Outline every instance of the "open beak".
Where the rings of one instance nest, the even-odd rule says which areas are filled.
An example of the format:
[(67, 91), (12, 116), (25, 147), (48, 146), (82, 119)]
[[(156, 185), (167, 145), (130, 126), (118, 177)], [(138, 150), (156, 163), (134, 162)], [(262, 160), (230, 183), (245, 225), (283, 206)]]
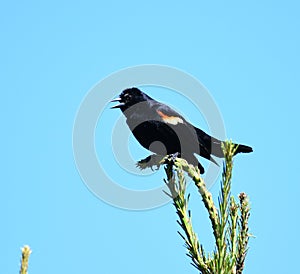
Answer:
[[(116, 108), (120, 108), (120, 107), (124, 106), (124, 103), (120, 103), (110, 108), (112, 109)], [(119, 102), (123, 99), (119, 98), (116, 98), (110, 101), (111, 102)]]

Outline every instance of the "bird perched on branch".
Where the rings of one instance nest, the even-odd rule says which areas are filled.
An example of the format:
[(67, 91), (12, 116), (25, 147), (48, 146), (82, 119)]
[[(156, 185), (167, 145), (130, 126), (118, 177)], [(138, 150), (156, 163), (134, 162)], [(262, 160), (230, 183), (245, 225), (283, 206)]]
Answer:
[[(121, 93), (119, 97), (110, 102), (120, 102), (111, 108), (120, 108), (126, 118), (127, 125), (139, 143), (145, 148), (156, 154), (163, 156), (176, 153), (182, 158), (188, 161), (188, 163), (198, 166), (201, 174), (204, 174), (204, 168), (198, 161), (194, 154), (197, 154), (217, 164), (213, 156), (224, 158), (222, 147), (223, 142), (209, 135), (200, 129), (189, 123), (184, 117), (168, 106), (155, 100), (137, 88), (133, 87), (125, 90)], [(234, 154), (241, 153), (248, 153), (253, 151), (251, 147), (239, 144)]]

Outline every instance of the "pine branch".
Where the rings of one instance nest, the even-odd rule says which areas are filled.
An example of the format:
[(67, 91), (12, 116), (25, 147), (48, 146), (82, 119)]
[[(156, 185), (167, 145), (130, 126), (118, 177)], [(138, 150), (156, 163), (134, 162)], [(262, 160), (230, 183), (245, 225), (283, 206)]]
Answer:
[[(211, 193), (207, 189), (204, 181), (200, 176), (198, 168), (188, 164), (184, 159), (178, 158), (175, 155), (167, 156), (156, 164), (158, 166), (166, 164), (165, 170), (167, 175), (166, 183), (170, 191), (169, 197), (172, 197), (176, 212), (179, 218), (178, 222), (184, 233), (178, 232), (184, 241), (188, 251), (187, 255), (192, 259), (192, 265), (198, 269), (200, 273), (223, 274), (242, 274), (244, 267), (244, 263), (248, 248), (249, 234), (248, 222), (250, 214), (249, 202), (245, 193), (239, 194), (239, 205), (235, 202), (234, 198), (230, 196), (233, 163), (232, 159), (238, 147), (231, 142), (225, 142), (223, 148), (225, 160), (221, 183), (221, 189), (218, 201), (218, 210), (213, 201)], [(192, 226), (191, 218), (191, 214), (188, 209), (189, 195), (186, 196), (186, 180), (183, 172), (186, 172), (188, 176), (192, 179), (196, 186), (209, 215), (215, 239), (216, 248), (212, 259), (208, 256), (200, 242)]]
[(228, 263), (231, 259), (229, 253), (227, 253), (228, 247), (227, 245), (228, 241), (228, 232), (235, 234), (228, 225), (230, 212), (230, 197), (231, 183), (233, 163), (233, 157), (237, 148), (232, 142), (224, 142), (223, 147), (225, 162), (223, 166), (223, 169), (221, 185), (221, 190), (218, 201), (219, 207), (219, 225), (217, 229), (218, 231), (218, 238), (216, 238), (216, 249), (217, 249), (215, 254), (216, 258), (216, 273), (222, 273), (222, 269), (227, 269), (228, 272), (232, 269)]
[(31, 253), (31, 250), (29, 246), (25, 245), (21, 250), (22, 250), (22, 254), (20, 270), (20, 274), (27, 274), (28, 266), (29, 257)]
[(233, 197), (231, 197), (230, 202), (230, 207), (229, 211), (230, 219), (228, 230), (228, 235), (230, 235), (230, 239), (228, 239), (228, 245), (231, 258), (230, 259), (231, 263), (230, 268), (232, 273), (235, 273), (236, 265), (237, 243), (238, 234), (237, 233), (238, 213), (239, 207), (237, 203), (235, 201)]
[(242, 192), (239, 196), (240, 204), (240, 211), (241, 213), (238, 226), (239, 226), (240, 236), (238, 242), (237, 256), (236, 265), (237, 274), (241, 274), (243, 272), (245, 259), (248, 249), (248, 244), (250, 235), (248, 231), (249, 231), (248, 223), (250, 215), (250, 207), (248, 198), (246, 194)]
[[(165, 181), (170, 191), (173, 198), (173, 203), (176, 209), (176, 212), (179, 218), (179, 224), (183, 230), (185, 235), (179, 232), (178, 232), (185, 242), (186, 247), (188, 251), (187, 255), (192, 259), (192, 265), (198, 269), (201, 273), (206, 274), (212, 273), (208, 270), (207, 263), (207, 259), (205, 255), (204, 250), (200, 243), (196, 234), (193, 229), (191, 219), (191, 214), (188, 208), (189, 195), (187, 198), (185, 197), (186, 183), (182, 169), (178, 168), (174, 172), (172, 163), (170, 161), (165, 168), (167, 176), (167, 181)], [(177, 181), (175, 178), (175, 173), (177, 177)]]
[(194, 182), (198, 190), (198, 191), (202, 198), (202, 200), (209, 214), (209, 216), (212, 226), (214, 235), (216, 239), (219, 237), (218, 232), (219, 220), (219, 215), (216, 207), (215, 207), (211, 193), (208, 190), (204, 181), (200, 176), (200, 172), (199, 172), (198, 168), (188, 164), (184, 159), (176, 159), (175, 164), (178, 168), (184, 170), (188, 175)]

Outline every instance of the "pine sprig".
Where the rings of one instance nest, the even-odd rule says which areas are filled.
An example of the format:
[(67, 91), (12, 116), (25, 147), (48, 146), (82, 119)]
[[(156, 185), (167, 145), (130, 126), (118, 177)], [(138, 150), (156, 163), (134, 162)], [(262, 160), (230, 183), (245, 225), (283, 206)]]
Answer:
[[(183, 231), (179, 233), (185, 242), (187, 250), (187, 254), (192, 260), (192, 265), (203, 274), (242, 274), (244, 267), (245, 258), (248, 250), (249, 232), (248, 222), (250, 214), (250, 209), (247, 196), (243, 192), (239, 196), (239, 204), (231, 195), (231, 184), (233, 163), (232, 159), (238, 147), (231, 142), (225, 142), (223, 148), (225, 161), (223, 169), (220, 194), (218, 200), (218, 209), (215, 205), (211, 194), (208, 190), (203, 179), (200, 177), (200, 173), (197, 167), (190, 165), (183, 159), (178, 158), (173, 155), (163, 158), (158, 165), (166, 164), (165, 170), (167, 175), (166, 183), (170, 191), (169, 195), (172, 199), (179, 219), (178, 222)], [(196, 186), (201, 197), (210, 219), (215, 240), (215, 249), (213, 256), (209, 256), (210, 253), (206, 252), (200, 242), (192, 226), (190, 209), (188, 209), (189, 195), (186, 195), (186, 179), (184, 176), (184, 171), (192, 179)]]
[(179, 219), (177, 222), (181, 227), (185, 234), (178, 232), (183, 239), (188, 252), (187, 251), (187, 255), (192, 259), (192, 265), (198, 269), (202, 273), (207, 274), (212, 273), (208, 270), (207, 263), (207, 259), (203, 248), (200, 244), (197, 236), (192, 227), (191, 213), (188, 209), (189, 195), (186, 197), (185, 193), (186, 187), (186, 182), (182, 168), (175, 168), (176, 170), (174, 172), (172, 162), (171, 164), (170, 160), (165, 169), (167, 176), (167, 181), (165, 181), (170, 191), (173, 198), (173, 203), (176, 209), (177, 214)]
[(246, 194), (242, 192), (239, 196), (240, 208), (240, 217), (238, 225), (240, 233), (240, 236), (238, 240), (237, 258), (236, 263), (236, 272), (237, 274), (241, 274), (243, 272), (245, 259), (248, 250), (248, 246), (249, 238), (250, 237), (248, 223), (250, 215), (250, 207), (248, 198)]
[(20, 272), (18, 273), (23, 274), (27, 274), (28, 266), (29, 257), (31, 253), (31, 250), (29, 246), (26, 245), (21, 249), (22, 253), (21, 261)]

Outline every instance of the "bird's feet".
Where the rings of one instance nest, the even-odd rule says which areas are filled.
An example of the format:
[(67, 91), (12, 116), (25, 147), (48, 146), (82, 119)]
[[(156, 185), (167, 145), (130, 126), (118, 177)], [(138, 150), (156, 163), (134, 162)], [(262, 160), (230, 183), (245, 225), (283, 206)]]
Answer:
[(151, 168), (152, 172), (154, 167), (155, 166), (156, 166), (155, 170), (158, 170), (161, 164), (163, 164), (162, 160), (163, 160), (165, 156), (157, 155), (158, 154), (153, 154), (137, 162), (136, 166), (141, 170), (143, 170), (147, 168)]
[(176, 158), (180, 157), (180, 153), (178, 152), (175, 153), (167, 155), (167, 159), (166, 160), (172, 163), (174, 163), (176, 159)]
[(174, 164), (176, 158), (180, 157), (180, 153), (177, 152), (175, 153), (164, 156), (156, 154), (153, 154), (137, 162), (136, 166), (141, 170), (143, 170), (147, 168), (151, 168), (152, 172), (154, 167), (155, 166), (156, 166), (155, 170), (158, 170), (162, 164), (170, 163)]

